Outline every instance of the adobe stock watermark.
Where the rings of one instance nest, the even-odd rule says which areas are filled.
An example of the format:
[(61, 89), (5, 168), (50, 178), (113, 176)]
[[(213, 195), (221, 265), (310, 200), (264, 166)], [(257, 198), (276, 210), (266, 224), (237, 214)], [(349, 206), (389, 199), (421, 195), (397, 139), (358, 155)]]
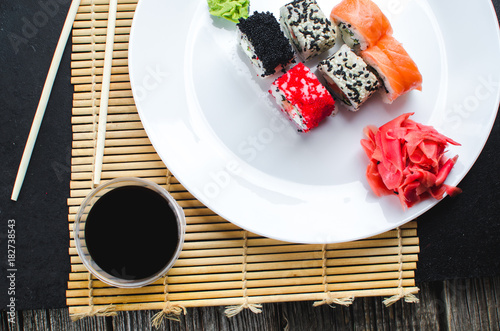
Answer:
[[(269, 125), (260, 129), (254, 134), (248, 136), (237, 145), (237, 152), (240, 157), (247, 162), (251, 162), (257, 158), (260, 152), (264, 151), (275, 139), (277, 134), (281, 133), (289, 124), (283, 117), (277, 116), (272, 116), (268, 124)], [(194, 187), (193, 191), (194, 195), (205, 201), (208, 199), (216, 199), (223, 190), (227, 188), (235, 176), (239, 175), (242, 171), (240, 162), (236, 159), (230, 159), (225, 165), (223, 169), (215, 172), (209, 172), (210, 181), (204, 184), (200, 191)]]
[(64, 155), (65, 155), (69, 156), (66, 158), (64, 163), (57, 160), (55, 160), (51, 161), (51, 167), (59, 182), (60, 183), (64, 181), (69, 175), (71, 172), (71, 159), (72, 151), (70, 146), (66, 146)]
[(474, 89), (471, 89), (471, 94), (464, 97), (462, 101), (454, 104), (445, 110), (445, 121), (455, 130), (459, 128), (465, 120), (471, 116), (479, 109), (481, 102), (488, 99), (494, 95), (500, 86), (500, 82), (494, 80), (491, 74), (486, 77), (484, 76), (479, 76), (478, 81)]
[(410, 0), (386, 0), (379, 3), (380, 8), (387, 17), (390, 20), (397, 16), (401, 15), (406, 7)]
[(134, 98), (136, 102), (143, 100), (147, 97), (149, 93), (155, 90), (170, 76), (169, 72), (164, 70), (157, 64), (154, 68), (148, 65), (145, 69), (146, 74), (139, 83), (139, 84), (134, 86)]
[(17, 271), (16, 258), (16, 221), (13, 219), (9, 219), (7, 222), (7, 264), (6, 268), (7, 276), (7, 295), (8, 301), (6, 309), (8, 324), (16, 324), (16, 275)]
[(30, 17), (22, 17), (18, 25), (20, 27), (20, 31), (16, 32), (7, 32), (7, 36), (16, 55), (18, 53), (22, 45), (27, 45), (30, 39), (34, 38), (41, 32), (39, 31), (49, 24), (51, 19), (57, 15), (62, 5), (68, 4), (71, 0), (40, 0), (36, 2), (41, 9), (37, 11)]

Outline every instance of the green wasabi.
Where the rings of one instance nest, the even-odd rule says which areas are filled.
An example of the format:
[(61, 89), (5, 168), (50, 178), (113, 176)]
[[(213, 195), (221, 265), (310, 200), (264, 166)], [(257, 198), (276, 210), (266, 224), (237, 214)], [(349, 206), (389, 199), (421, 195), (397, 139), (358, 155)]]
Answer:
[(210, 15), (221, 17), (238, 24), (240, 18), (248, 18), (249, 14), (248, 7), (249, 9), (249, 0), (207, 0), (209, 8)]

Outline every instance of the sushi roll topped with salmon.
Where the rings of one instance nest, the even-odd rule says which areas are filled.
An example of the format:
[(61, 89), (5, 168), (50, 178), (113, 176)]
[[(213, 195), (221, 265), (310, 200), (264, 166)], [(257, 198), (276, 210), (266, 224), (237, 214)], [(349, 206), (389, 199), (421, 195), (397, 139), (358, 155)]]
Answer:
[(344, 0), (333, 8), (330, 15), (331, 19), (338, 25), (343, 39), (348, 46), (356, 51), (364, 50), (371, 46), (375, 45), (383, 36), (392, 34), (392, 28), (390, 23), (386, 16), (382, 13), (381, 9), (371, 0)]
[(381, 79), (385, 88), (382, 92), (382, 98), (385, 103), (391, 103), (400, 96), (412, 90), (422, 90), (422, 76), (416, 64), (406, 51), (401, 43), (397, 41), (393, 36), (386, 35), (377, 42), (377, 44), (361, 52), (361, 56), (367, 64), (373, 68)]

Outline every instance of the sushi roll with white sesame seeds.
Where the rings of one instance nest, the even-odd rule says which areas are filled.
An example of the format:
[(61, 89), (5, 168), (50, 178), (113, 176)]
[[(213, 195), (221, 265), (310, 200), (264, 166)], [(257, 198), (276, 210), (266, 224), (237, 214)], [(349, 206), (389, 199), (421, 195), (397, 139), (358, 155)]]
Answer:
[(301, 58), (306, 61), (326, 51), (334, 46), (336, 41), (338, 27), (327, 18), (318, 5), (315, 0), (295, 0), (280, 8), (280, 24), (295, 48)]
[(281, 30), (278, 22), (272, 13), (268, 12), (256, 12), (246, 19), (240, 19), (238, 24), (239, 42), (244, 52), (248, 57), (258, 76), (265, 77), (272, 75), (280, 71), (285, 71), (295, 60), (295, 56), (292, 48), (288, 40)]
[(274, 96), (283, 113), (285, 113), (296, 126), (299, 132), (307, 132), (317, 126), (322, 121), (333, 113), (335, 113), (335, 102), (330, 94), (313, 73), (303, 63), (299, 63), (283, 75), (274, 81), (270, 88), (269, 93)]
[(319, 63), (317, 67), (324, 77), (329, 87), (336, 98), (343, 102), (347, 109), (354, 111), (358, 111), (360, 107), (378, 88), (380, 84), (375, 74), (370, 71), (367, 65), (362, 58), (356, 55), (345, 43), (335, 54)]

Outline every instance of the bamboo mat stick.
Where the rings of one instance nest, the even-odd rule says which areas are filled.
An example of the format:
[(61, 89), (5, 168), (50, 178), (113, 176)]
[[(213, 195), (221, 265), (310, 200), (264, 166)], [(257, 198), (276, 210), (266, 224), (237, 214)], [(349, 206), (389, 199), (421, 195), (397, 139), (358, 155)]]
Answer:
[(117, 0), (111, 0), (109, 4), (106, 41), (102, 88), (99, 111), (99, 120), (96, 150), (96, 156), (94, 172), (94, 178), (93, 183), (97, 186), (100, 182), (101, 178), (102, 158), (103, 160), (105, 142), (107, 109), (108, 105), (109, 97), (110, 80), (111, 76), (114, 42), (115, 31), (117, 11)]
[[(322, 284), (314, 285), (282, 286), (274, 288), (248, 288), (248, 296), (267, 296), (288, 294), (317, 292), (321, 294), (324, 288)], [(228, 298), (232, 297), (242, 298), (242, 289), (229, 289), (227, 290), (187, 292), (180, 292), (169, 293), (169, 297), (171, 301), (186, 300)], [(149, 294), (140, 296), (130, 295), (104, 296), (106, 297), (97, 296), (93, 298), (95, 304), (102, 304), (109, 303), (114, 304), (140, 302), (151, 302), (164, 300), (164, 293), (159, 294)], [(377, 289), (390, 288), (397, 287), (399, 280), (380, 280), (382, 281), (355, 282), (344, 284), (331, 284), (328, 286), (331, 291)], [(73, 298), (69, 297), (67, 300), (67, 305), (81, 305), (88, 303), (88, 297), (78, 298)], [(404, 287), (414, 286), (414, 281), (410, 279), (404, 279), (402, 282)]]
[[(207, 208), (203, 208), (199, 208), (185, 209), (185, 213), (186, 217), (195, 216), (209, 216), (216, 215), (214, 212)], [(119, 175), (122, 176), (114, 176), (109, 178), (109, 179), (121, 177), (129, 177), (133, 176), (133, 172), (125, 172)], [(228, 238), (232, 238), (241, 237), (241, 232), (229, 233), (224, 237)], [(71, 206), (68, 211), (72, 214), (76, 214), (80, 206)], [(220, 238), (220, 235), (216, 234), (212, 235), (208, 234), (203, 237), (206, 239)], [(74, 221), (75, 215), (71, 215), (70, 221)], [(191, 239), (190, 233), (185, 237)], [(193, 235), (193, 239), (195, 239)]]
[[(117, 19), (129, 19), (133, 18), (134, 12), (132, 11), (123, 11), (117, 13)], [(87, 13), (79, 13), (76, 18), (76, 20), (82, 20), (91, 19), (91, 14)], [(107, 14), (105, 13), (100, 13), (97, 11), (95, 12), (98, 14), (94, 14), (94, 18), (98, 20), (102, 20), (107, 18)]]
[[(131, 90), (114, 90), (110, 87), (110, 98), (128, 98), (129, 101), (132, 96), (133, 96)], [(92, 93), (90, 92), (83, 92), (81, 93), (74, 93), (74, 100), (85, 100), (92, 99)], [(94, 96), (95, 98), (100, 99), (101, 95), (100, 91), (95, 91)], [(99, 70), (95, 70), (95, 74), (99, 74)]]
[[(361, 266), (341, 267), (328, 268), (327, 273), (331, 277), (342, 277), (344, 278), (336, 278), (338, 283), (342, 279), (343, 282), (347, 282), (355, 278), (359, 280), (363, 277), (369, 277), (372, 279), (384, 277), (389, 277), (386, 279), (398, 278), (389, 275), (399, 271), (399, 264), (396, 263), (392, 264), (385, 264)], [(322, 270), (318, 268), (312, 269), (296, 269), (273, 271), (257, 271), (247, 274), (247, 280), (261, 280), (266, 281), (277, 279), (282, 279), (300, 277), (322, 276)], [(237, 272), (227, 273), (204, 275), (195, 275), (169, 276), (169, 284), (183, 284), (206, 283), (230, 281), (241, 281), (241, 273)], [(69, 279), (68, 286), (68, 290), (84, 289), (88, 289), (88, 282), (87, 277), (81, 274), (72, 274)], [(416, 262), (408, 262), (403, 264), (401, 269), (406, 272), (404, 278), (414, 277), (409, 272), (413, 272), (416, 267)], [(94, 288), (109, 288), (109, 285), (102, 283), (96, 283)], [(163, 284), (161, 279), (144, 288), (150, 288), (150, 286), (159, 285)]]
[[(85, 6), (91, 5), (92, 3), (102, 5), (108, 5), (108, 0), (82, 0), (81, 5), (82, 3), (82, 7), (81, 8)], [(123, 4), (137, 4), (138, 0), (119, 0), (118, 2), (120, 5)]]
[[(312, 277), (296, 277), (258, 280), (247, 280), (247, 287), (256, 289), (275, 288), (279, 291), (281, 287), (286, 287), (306, 285), (316, 285), (321, 284), (322, 277), (320, 273)], [(241, 279), (236, 278), (231, 281), (177, 284), (169, 284), (169, 293), (177, 293), (193, 291), (210, 291), (234, 289), (241, 289)], [(328, 277), (328, 282), (338, 284), (356, 282), (359, 288), (359, 282), (370, 281), (376, 282), (397, 279), (400, 273), (397, 270), (392, 272), (382, 272), (371, 274), (366, 273), (364, 274), (344, 275), (332, 276)], [(165, 287), (161, 285), (150, 286), (132, 290), (128, 289), (118, 289), (107, 287), (101, 287), (95, 286), (92, 293), (95, 297), (102, 296), (136, 294), (152, 294), (163, 293)], [(77, 298), (80, 297), (87, 297), (89, 290), (85, 285), (78, 289), (72, 289), (67, 291), (67, 297)], [(404, 280), (413, 277), (414, 271), (405, 271), (401, 273)]]
[[(71, 58), (73, 60), (91, 60), (93, 55), (92, 56), (92, 52), (87, 52), (83, 53), (72, 53)], [(113, 54), (113, 58), (124, 58), (122, 59), (128, 58), (128, 51), (114, 51)], [(98, 60), (103, 60), (104, 58), (104, 52), (95, 52), (94, 58)], [(75, 81), (72, 78), (72, 84), (78, 84), (81, 82)], [(124, 81), (129, 81), (128, 79)]]
[[(178, 275), (201, 274), (210, 274), (232, 272), (241, 272), (242, 268), (242, 259), (228, 257), (221, 259), (214, 259), (206, 262), (214, 262), (215, 264), (211, 265), (207, 263), (204, 265), (188, 265), (182, 266), (184, 261), (179, 260), (169, 272), (170, 276)], [(281, 261), (269, 262), (269, 260), (258, 263), (254, 262), (247, 265), (247, 272), (267, 270), (321, 268), (323, 263), (320, 259), (299, 261), (292, 259), (287, 261)], [(333, 258), (327, 261), (327, 267), (385, 264), (399, 263), (399, 259), (398, 255), (389, 255), (385, 256), (351, 257)], [(406, 253), (402, 258), (402, 262), (416, 262), (419, 255)], [(71, 272), (86, 272), (87, 270), (83, 264), (71, 264)]]
[[(131, 27), (132, 21), (131, 19), (119, 19), (121, 20), (116, 20), (116, 26), (125, 27)], [(78, 21), (74, 23), (76, 29), (77, 28), (90, 28), (92, 23), (88, 21)], [(96, 21), (95, 24), (96, 27), (105, 27), (107, 26), (106, 22), (102, 21)]]
[[(286, 294), (271, 296), (265, 295), (258, 297), (249, 298), (249, 302), (260, 302), (264, 303), (275, 302), (297, 301), (312, 300), (320, 298), (325, 293), (301, 293), (295, 294)], [(337, 297), (339, 298), (352, 296), (356, 297), (365, 296), (363, 297), (372, 296), (384, 296), (391, 295), (398, 292), (397, 288), (388, 289), (386, 288), (381, 288), (379, 289), (362, 289), (346, 291), (346, 290), (331, 293), (333, 297)], [(241, 297), (224, 299), (222, 296), (218, 298), (214, 298), (209, 301), (200, 298), (193, 300), (195, 305), (190, 304), (181, 304), (185, 307), (194, 307), (211, 306), (211, 300), (217, 301), (221, 306), (225, 300), (236, 300), (236, 302), (230, 302), (225, 304), (235, 304), (238, 300), (241, 301)], [(129, 301), (118, 303), (119, 307), (127, 307), (127, 310), (133, 310), (133, 306), (136, 304), (141, 305), (139, 300), (135, 300), (135, 304), (133, 301)], [(411, 285), (405, 288), (405, 292), (410, 293), (417, 293), (419, 289)], [(182, 299), (175, 303), (180, 304), (186, 299), (180, 298)], [(155, 309), (154, 306), (147, 309)], [(406, 284), (410, 284), (412, 283), (407, 281)], [(149, 304), (154, 305), (154, 301)], [(72, 309), (79, 307), (69, 307)]]
[[(101, 51), (105, 51), (106, 45), (104, 44), (100, 44), (96, 43), (93, 49), (92, 46), (88, 45), (80, 44), (73, 45), (73, 51), (76, 52), (92, 52), (94, 48), (96, 52)], [(119, 42), (115, 43), (113, 37), (113, 44), (114, 44), (113, 48), (115, 51), (122, 50), (127, 50), (128, 48), (128, 42)]]
[[(92, 63), (92, 61), (72, 61), (71, 64), (71, 69), (90, 68), (93, 64), (95, 68), (99, 68), (104, 66), (104, 61), (102, 60), (97, 60)], [(113, 59), (112, 64), (114, 66), (128, 66), (128, 59)], [(128, 84), (128, 88), (130, 89), (130, 84)], [(90, 37), (84, 37), (90, 39), (92, 38)], [(111, 84), (111, 88), (112, 86), (114, 84)], [(75, 89), (75, 91), (79, 91), (77, 90)]]
[[(136, 117), (131, 122), (121, 123), (126, 128), (132, 126), (136, 129), (143, 129), (143, 125), (139, 126), (138, 125), (139, 118), (137, 114), (137, 110), (135, 105), (119, 105), (115, 106), (108, 106), (108, 114), (134, 114)], [(80, 116), (93, 114), (90, 107), (79, 107), (71, 109), (75, 118)], [(73, 122), (73, 124), (81, 123), (82, 124), (92, 124), (92, 122), (88, 123), (82, 121), (78, 122)], [(107, 126), (111, 126), (115, 123), (108, 123)], [(88, 130), (89, 132), (93, 132), (92, 130)]]
[[(109, 95), (108, 97), (108, 101), (109, 105), (132, 105), (133, 103), (133, 98), (109, 98)], [(73, 105), (74, 107), (83, 106), (89, 106), (93, 103), (89, 100), (73, 100)], [(103, 100), (104, 96), (102, 93), (101, 96), (102, 96), (101, 101)]]
[[(95, 91), (101, 91), (101, 84), (97, 83), (93, 84), (83, 84), (75, 85), (74, 87), (74, 91), (77, 92), (86, 92), (91, 91), (93, 85), (94, 85)], [(121, 90), (126, 89), (130, 90), (131, 88), (130, 82), (112, 82), (110, 85), (110, 89), (113, 90)], [(74, 65), (77, 66), (77, 64)]]
[[(84, 83), (87, 84), (91, 84), (93, 83), (92, 78), (91, 76), (76, 76), (71, 78), (71, 83), (74, 84), (80, 84)], [(128, 74), (112, 74), (110, 80), (112, 82), (126, 82), (130, 80)], [(98, 83), (102, 83), (102, 77), (100, 76), (96, 76), (95, 78), (95, 82)], [(102, 54), (102, 59), (104, 59), (104, 53), (95, 53), (95, 57), (98, 58), (100, 57), (100, 54)], [(83, 53), (86, 54), (91, 54), (89, 53)], [(114, 57), (115, 53), (113, 53)]]
[[(175, 274), (169, 273), (169, 284), (183, 284), (198, 283), (215, 282), (229, 280), (241, 280), (241, 267), (234, 266), (230, 266), (229, 269), (222, 268), (220, 273), (203, 274), (199, 273), (185, 274), (179, 273)], [(400, 267), (398, 262), (393, 263), (366, 265), (344, 266), (336, 266), (327, 268), (327, 275), (348, 275), (368, 273), (375, 273), (393, 271), (399, 271)], [(266, 279), (294, 277), (303, 277), (315, 275), (321, 275), (322, 271), (319, 267), (314, 268), (304, 269), (291, 268), (284, 270), (256, 270), (247, 274), (247, 279)], [(68, 288), (70, 289), (87, 288), (88, 274), (87, 270), (83, 269), (84, 272), (79, 272), (71, 273), (69, 277)], [(416, 269), (416, 261), (411, 262), (406, 262), (402, 263), (401, 270), (412, 270)], [(109, 285), (102, 283), (96, 283), (95, 287), (109, 287)], [(160, 280), (152, 285), (158, 284), (162, 281)]]
[[(121, 138), (126, 139), (127, 137), (134, 138), (144, 138), (148, 136), (144, 130), (129, 130), (127, 131), (115, 131), (107, 132), (108, 137), (112, 139), (119, 139)], [(84, 133), (77, 133), (73, 134), (73, 140), (90, 140), (95, 138), (95, 133), (91, 132), (88, 132)], [(133, 160), (129, 160), (131, 161), (135, 161), (135, 159)], [(84, 171), (88, 171), (86, 170), (81, 170)], [(92, 170), (91, 168), (90, 171)]]
[[(300, 264), (295, 261), (291, 261), (255, 263), (249, 264), (247, 267), (247, 271), (273, 270), (294, 269), (299, 268), (303, 269), (310, 268), (321, 268), (322, 264), (321, 260), (310, 260), (308, 261), (300, 261)], [(350, 266), (369, 265), (382, 264), (399, 263), (399, 259), (397, 255), (389, 255), (391, 256), (375, 257), (360, 257), (340, 258), (327, 261), (327, 266), (331, 267), (344, 266)], [(203, 274), (216, 273), (222, 273), (232, 271), (241, 271), (241, 264), (235, 265), (200, 266), (179, 267), (175, 267), (170, 270), (169, 275)], [(401, 261), (405, 262), (416, 262), (419, 257), (415, 254), (406, 254)], [(73, 265), (72, 268), (75, 272), (83, 272), (87, 270), (82, 265)]]
[[(82, 28), (78, 29), (74, 29), (73, 32), (73, 36), (90, 36), (92, 32), (92, 29), (86, 28)], [(131, 28), (129, 27), (116, 27), (115, 30), (115, 34), (129, 34)], [(93, 33), (94, 31), (94, 35), (105, 35), (106, 33), (106, 28), (94, 28)]]
[[(103, 163), (116, 163), (120, 162), (143, 161), (161, 161), (160, 157), (154, 153), (144, 153), (146, 154), (124, 155), (105, 155), (103, 159)], [(71, 165), (76, 165), (91, 164), (93, 160), (91, 157), (76, 157), (71, 159)]]
[[(99, 68), (98, 67), (94, 68), (74, 69), (71, 72), (72, 76), (76, 77), (77, 76), (89, 76), (93, 73), (97, 75), (99, 75), (103, 74), (103, 72), (104, 68)], [(111, 72), (113, 75), (118, 74), (127, 74), (128, 72), (128, 67), (126, 66), (113, 66)]]
[[(103, 153), (104, 149), (104, 146), (108, 147), (119, 146), (129, 146), (146, 145), (150, 144), (149, 138), (136, 138), (114, 139), (110, 139), (102, 142), (103, 146), (102, 147), (102, 151), (99, 153)], [(93, 142), (91, 141), (73, 141), (73, 148), (93, 148)], [(101, 162), (101, 168), (98, 170), (102, 170), (102, 159)], [(106, 130), (104, 125), (104, 131)], [(98, 137), (99, 140), (99, 134)], [(146, 170), (148, 169), (143, 169)]]
[[(133, 3), (125, 4), (127, 3), (121, 3), (121, 1), (119, 1), (118, 6), (118, 11), (122, 13), (125, 12), (130, 12), (130, 11), (134, 12), (136, 8), (136, 1)], [(109, 1), (105, 1), (105, 2), (99, 4), (95, 4), (95, 8), (94, 11), (97, 12), (107, 12), (109, 7), (108, 2)], [(79, 14), (89, 13), (90, 11), (90, 4), (85, 6), (85, 4), (80, 7)], [(87, 22), (88, 18), (86, 17), (82, 19)]]
[[(155, 152), (154, 148), (151, 146), (128, 146), (124, 147), (113, 147), (105, 148), (105, 154), (108, 155), (118, 155), (127, 154), (146, 153), (150, 153)], [(72, 150), (74, 151), (72, 155), (74, 156), (83, 155), (92, 155), (92, 153), (89, 154), (87, 150), (86, 149), (82, 149), (78, 151)]]
[(43, 89), (42, 93), (35, 115), (25, 148), (22, 157), (16, 178), (11, 198), (12, 200), (17, 201), (25, 176), (32, 153), (45, 111), (51, 92), (52, 88), (59, 66), (72, 26), (80, 4), (80, 0), (73, 0), (69, 10), (59, 39), (55, 51)]
[[(86, 181), (70, 181), (70, 188), (71, 190), (78, 189), (88, 189), (90, 186), (88, 182)], [(151, 177), (147, 179), (161, 185), (165, 183), (165, 176), (160, 176), (156, 177)], [(171, 185), (175, 188), (171, 190), (173, 191), (185, 191), (185, 189), (182, 185), (178, 184), (174, 184), (176, 185)]]
[[(117, 163), (107, 163), (103, 164), (102, 169), (103, 171), (126, 170), (145, 169), (142, 167), (147, 166), (151, 168), (162, 168), (163, 163), (160, 161), (146, 161), (144, 162), (139, 162)], [(71, 166), (72, 171), (79, 172), (83, 172), (92, 171), (92, 165), (81, 165), (79, 166)]]
[[(122, 177), (145, 177), (143, 178), (160, 176), (165, 173), (163, 169), (159, 169), (155, 170), (133, 170), (111, 171), (106, 171), (102, 173), (101, 178), (104, 179), (112, 179)], [(89, 179), (92, 177), (92, 173), (82, 173), (76, 174), (78, 173), (71, 174), (71, 180), (85, 179)]]
[[(298, 301), (312, 301), (324, 298), (324, 293), (299, 293), (297, 294), (290, 294), (262, 296), (248, 297), (248, 303), (274, 303)], [(187, 308), (192, 307), (199, 307), (222, 306), (241, 304), (243, 299), (240, 297), (235, 298), (225, 298), (203, 299), (181, 300), (171, 302)], [(332, 292), (332, 297), (340, 298), (351, 297), (358, 297), (391, 296), (399, 293), (399, 289), (395, 288), (386, 289), (343, 291)], [(115, 305), (116, 311), (125, 311), (155, 309), (164, 309), (164, 301), (159, 300), (156, 302), (119, 304)], [(82, 313), (88, 311), (88, 307), (85, 303), (81, 306), (77, 306), (69, 307), (70, 314)], [(418, 293), (419, 287), (405, 287), (406, 293)], [(96, 309), (103, 306), (95, 305)]]
[[(135, 113), (133, 114), (110, 114), (109, 116), (109, 120), (112, 121), (117, 122), (121, 122), (140, 121), (139, 115)], [(93, 117), (91, 116), (73, 116), (72, 120), (72, 124), (90, 124), (93, 123), (88, 121)]]

